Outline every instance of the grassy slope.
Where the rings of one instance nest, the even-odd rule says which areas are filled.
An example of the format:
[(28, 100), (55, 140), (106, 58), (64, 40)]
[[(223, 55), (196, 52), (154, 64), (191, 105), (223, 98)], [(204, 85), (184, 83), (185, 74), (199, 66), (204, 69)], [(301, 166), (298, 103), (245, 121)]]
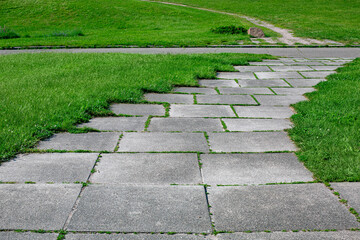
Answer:
[(194, 6), (198, 6), (230, 12), (243, 14), (265, 20), (283, 27), (293, 30), (297, 36), (321, 39), (328, 39), (347, 42), (349, 43), (360, 42), (360, 1), (356, 0), (349, 0), (345, 1), (341, 0), (293, 0), (288, 2), (281, 0), (220, 0), (167, 0), (170, 2), (182, 3)]
[(138, 102), (142, 100), (143, 91), (152, 91), (163, 92), (170, 91), (173, 85), (186, 85), (193, 86), (197, 85), (196, 77), (207, 78), (215, 77), (215, 70), (233, 70), (232, 64), (245, 64), (249, 61), (259, 61), (263, 55), (234, 54), (173, 55), (138, 55), (116, 54), (51, 54), (28, 54), (6, 55), (0, 56), (0, 104), (0, 161), (12, 156), (16, 153), (34, 145), (42, 137), (50, 136), (54, 130), (68, 130), (73, 128), (73, 124), (78, 123), (90, 118), (90, 114), (104, 114), (110, 102)]
[(292, 117), (295, 127), (289, 131), (292, 138), (297, 142), (301, 149), (298, 155), (308, 168), (314, 173), (316, 177), (324, 181), (360, 181), (360, 59), (337, 71), (340, 73), (329, 76), (328, 81), (316, 85), (319, 91), (307, 94), (311, 102), (302, 102), (294, 105), (298, 113)]
[[(240, 40), (249, 40), (248, 35), (226, 35), (211, 33), (210, 28), (226, 25), (242, 25), (246, 27), (250, 26), (248, 22), (236, 17), (213, 13), (192, 9), (155, 3), (142, 2), (137, 0), (69, 0), (65, 1), (55, 0), (0, 0), (0, 26), (7, 26), (23, 37), (18, 39), (0, 39), (0, 47), (40, 45), (94, 46), (121, 45), (137, 45), (141, 46), (152, 45), (178, 45), (182, 46), (193, 45), (222, 44), (235, 44)], [(72, 31), (81, 30), (86, 36), (66, 37), (45, 37), (56, 32)], [(268, 35), (275, 36), (273, 32), (267, 31)], [(28, 34), (31, 38), (24, 38)]]

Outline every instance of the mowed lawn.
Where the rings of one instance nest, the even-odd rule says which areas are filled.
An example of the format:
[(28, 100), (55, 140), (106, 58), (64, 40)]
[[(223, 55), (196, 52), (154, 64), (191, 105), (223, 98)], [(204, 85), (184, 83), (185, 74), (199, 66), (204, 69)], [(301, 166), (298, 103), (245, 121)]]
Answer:
[[(5, 39), (0, 39), (0, 47), (29, 46), (43, 45), (78, 47), (99, 47), (119, 45), (154, 46), (202, 46), (214, 44), (238, 44), (240, 40), (250, 43), (249, 36), (245, 34), (218, 34), (211, 32), (211, 29), (221, 26), (241, 26), (248, 28), (254, 25), (240, 18), (198, 10), (147, 2), (136, 0), (71, 0), (67, 1), (55, 0), (44, 0), (40, 1), (34, 0), (1, 0), (0, 5), (0, 27), (5, 27), (15, 32), (21, 38)], [(273, 31), (265, 31), (268, 36), (277, 36)]]
[(319, 39), (328, 39), (351, 44), (360, 43), (360, 0), (354, 0), (298, 0), (285, 1), (281, 0), (193, 0), (168, 0), (168, 2), (173, 2), (213, 9), (255, 17), (269, 22), (279, 26), (293, 30), (296, 36), (303, 37), (307, 37)]

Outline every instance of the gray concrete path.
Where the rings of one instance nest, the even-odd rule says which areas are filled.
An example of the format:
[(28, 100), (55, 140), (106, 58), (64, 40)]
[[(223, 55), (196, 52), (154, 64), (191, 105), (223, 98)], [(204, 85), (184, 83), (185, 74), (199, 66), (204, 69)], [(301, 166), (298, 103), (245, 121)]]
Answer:
[[(48, 153), (23, 154), (0, 166), (0, 207), (0, 239), (56, 239), (59, 230), (68, 231), (65, 239), (260, 239), (360, 239), (360, 231), (350, 231), (360, 228), (360, 224), (349, 210), (350, 206), (360, 212), (360, 183), (332, 183), (334, 191), (320, 183), (315, 183), (312, 175), (297, 158), (294, 152), (297, 148), (284, 130), (293, 126), (289, 119), (294, 113), (289, 104), (308, 100), (302, 94), (316, 90), (312, 86), (322, 81), (338, 67), (352, 60), (342, 58), (320, 59), (296, 58), (282, 58), (241, 66), (235, 66), (236, 72), (219, 72), (216, 79), (200, 79), (198, 88), (179, 87), (166, 94), (149, 93), (143, 97), (150, 104), (112, 104), (111, 109), (118, 117), (96, 118), (78, 126), (94, 128), (100, 131), (80, 134), (61, 133), (39, 143), (37, 148)], [(45, 233), (30, 232), (39, 228), (49, 232)], [(340, 202), (340, 198), (347, 200), (347, 204)]]

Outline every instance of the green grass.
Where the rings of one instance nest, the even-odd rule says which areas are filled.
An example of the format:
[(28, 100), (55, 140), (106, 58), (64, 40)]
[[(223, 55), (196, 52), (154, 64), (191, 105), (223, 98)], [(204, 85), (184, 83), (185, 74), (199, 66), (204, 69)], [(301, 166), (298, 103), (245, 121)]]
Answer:
[[(230, 16), (193, 9), (139, 1), (140, 0), (69, 0), (65, 1), (57, 0), (1, 0), (0, 5), (0, 26), (7, 26), (16, 32), (22, 38), (14, 39), (0, 39), (0, 47), (47, 45), (60, 46), (81, 46), (96, 47), (112, 45), (129, 45), (146, 46), (150, 45), (161, 46), (187, 46), (192, 45), (203, 46), (211, 44), (237, 44), (241, 40), (250, 43), (249, 36), (245, 34), (218, 34), (211, 32), (211, 28), (234, 25), (249, 28), (252, 24), (238, 17)], [(275, 32), (265, 31), (270, 36), (275, 36)]]
[(298, 154), (300, 160), (304, 162), (306, 167), (313, 172), (318, 179), (326, 182), (337, 181), (360, 181), (360, 59), (357, 60), (345, 67), (339, 69), (337, 74), (329, 76), (328, 81), (317, 84), (318, 91), (306, 94), (310, 101), (297, 103), (294, 107), (298, 113), (292, 117), (295, 127), (289, 130), (290, 135), (295, 141), (301, 149)]
[(341, 0), (294, 0), (286, 2), (282, 0), (204, 0), (166, 0), (169, 2), (183, 3), (188, 5), (197, 6), (250, 16), (265, 20), (276, 25), (293, 30), (296, 35), (302, 37), (307, 37), (319, 39), (329, 39), (337, 41), (341, 41), (347, 43), (360, 43), (360, 1), (356, 0), (349, 0), (345, 1)]
[(35, 144), (38, 140), (49, 136), (55, 131), (73, 130), (74, 124), (86, 121), (93, 115), (109, 115), (108, 107), (110, 102), (142, 102), (143, 92), (166, 92), (171, 90), (173, 85), (197, 86), (197, 78), (210, 78), (215, 77), (215, 71), (229, 71), (233, 70), (232, 64), (240, 65), (245, 64), (249, 61), (259, 61), (266, 55), (236, 54), (171, 55), (156, 55), (106, 54), (88, 54), (44, 53), (42, 54), (28, 54), (6, 55), (0, 56), (0, 151), (0, 161), (7, 159)]

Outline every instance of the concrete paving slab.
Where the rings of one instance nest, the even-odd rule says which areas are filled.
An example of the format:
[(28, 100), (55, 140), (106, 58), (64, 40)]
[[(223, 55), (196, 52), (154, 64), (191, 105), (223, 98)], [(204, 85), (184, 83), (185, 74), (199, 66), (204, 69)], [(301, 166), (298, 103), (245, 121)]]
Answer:
[(275, 79), (271, 79), (269, 80), (238, 80), (238, 84), (242, 87), (291, 87), (283, 80), (279, 79), (273, 80)]
[(288, 107), (283, 107), (263, 106), (235, 106), (234, 108), (239, 117), (260, 118), (289, 118), (295, 113)]
[(276, 232), (268, 233), (264, 232), (260, 233), (259, 232), (253, 233), (236, 233), (218, 234), (217, 237), (218, 240), (356, 240), (360, 239), (360, 232), (354, 231), (346, 231), (314, 232), (304, 232), (301, 231), (297, 232)]
[(294, 144), (289, 138), (285, 132), (237, 132), (235, 133), (228, 132), (224, 133), (208, 133), (209, 137), (210, 147), (214, 152), (257, 152), (280, 151), (295, 151), (297, 150)]
[(98, 153), (42, 153), (40, 154), (23, 154), (19, 155), (14, 159), (8, 162), (3, 163), (0, 168), (0, 181), (5, 182), (17, 182), (21, 183), (30, 182), (42, 183), (51, 182), (59, 183), (68, 182), (86, 182), (98, 156)]
[(302, 75), (308, 78), (324, 78), (328, 76), (329, 75), (336, 73), (335, 71), (315, 71), (313, 72), (300, 72)]
[(171, 105), (170, 110), (170, 117), (236, 117), (235, 113), (233, 111), (230, 106), (207, 105)]
[(211, 227), (204, 188), (201, 186), (144, 186), (90, 185), (85, 190), (82, 196), (77, 209), (70, 222), (68, 230), (85, 231), (109, 231), (132, 232), (178, 232), (182, 233), (191, 232), (195, 233), (210, 232)]
[(253, 73), (254, 72), (218, 72), (217, 74), (217, 78), (224, 79), (256, 79)]
[(48, 230), (58, 230), (62, 228), (80, 192), (81, 184), (20, 184), (0, 184), (0, 204), (1, 208), (0, 221), (0, 229), (14, 229), (35, 230), (39, 229)]
[(248, 184), (253, 184), (302, 182), (313, 181), (312, 174), (301, 164), (293, 153), (262, 153), (258, 154), (201, 154), (202, 170), (204, 179), (204, 183), (211, 185), (225, 185)]
[(203, 131), (207, 132), (218, 131), (224, 131), (223, 127), (220, 120), (218, 119), (191, 118), (152, 118), (149, 126), (148, 131), (156, 132), (177, 131), (186, 132)]
[(233, 88), (235, 87), (239, 87), (239, 85), (233, 80), (220, 80), (214, 79), (216, 80), (209, 79), (207, 80), (199, 80), (199, 84), (200, 86), (209, 87), (220, 87), (218, 88), (225, 87), (229, 87)]
[(333, 229), (342, 230), (359, 227), (360, 225), (355, 218), (323, 184), (283, 184), (279, 185), (246, 186), (228, 187), (212, 187), (208, 189), (209, 193), (208, 198), (211, 206), (212, 218), (215, 223), (215, 228), (219, 231), (262, 231), (266, 230), (271, 231), (313, 229), (323, 230), (328, 229)]
[(3, 231), (5, 232), (0, 232), (0, 239), (3, 240), (56, 240), (58, 235), (60, 234), (56, 233), (41, 233), (25, 232), (21, 232)]
[(144, 96), (147, 101), (154, 102), (158, 102), (177, 103), (185, 103), (189, 104), (194, 103), (194, 99), (192, 95), (186, 94), (160, 94), (148, 93), (150, 94), (145, 94)]
[(100, 118), (95, 118), (91, 119), (88, 123), (83, 123), (85, 124), (78, 125), (78, 127), (87, 127), (103, 131), (143, 131), (145, 126), (145, 122), (147, 121), (147, 117), (102, 117)]
[(307, 100), (304, 96), (300, 95), (289, 95), (285, 96), (275, 95), (274, 96), (270, 95), (257, 95), (255, 97), (260, 104), (260, 105), (267, 106), (289, 106), (290, 104), (294, 104), (298, 102)]
[(174, 88), (173, 92), (189, 93), (206, 94), (206, 95), (213, 94), (218, 94), (215, 90), (211, 88), (197, 87), (177, 87), (179, 88)]
[(197, 153), (137, 153), (135, 154), (103, 154), (101, 159), (96, 167), (96, 171), (89, 180), (94, 183), (132, 184), (164, 184), (169, 185), (174, 183), (179, 184), (201, 184), (201, 178), (198, 164)]
[(267, 66), (234, 66), (234, 67), (237, 71), (244, 72), (254, 72), (259, 71), (263, 72), (267, 71), (271, 71), (271, 69)]
[(344, 182), (342, 183), (331, 183), (331, 185), (335, 190), (335, 191), (339, 192), (341, 197), (344, 199), (348, 200), (348, 202), (349, 206), (353, 208), (358, 212), (360, 212), (360, 182)]
[(42, 141), (38, 144), (38, 148), (43, 150), (48, 149), (73, 151), (78, 150), (104, 151), (114, 151), (120, 135), (120, 133), (108, 132), (88, 132), (90, 133), (74, 134), (66, 133), (62, 133), (56, 134), (50, 138)]
[(272, 88), (273, 91), (277, 94), (294, 95), (302, 95), (306, 93), (315, 91), (317, 89), (312, 88), (308, 87), (310, 88)]
[(124, 234), (84, 234), (80, 233), (78, 234), (68, 233), (66, 236), (66, 240), (204, 240), (208, 238), (206, 236), (191, 234), (175, 234), (173, 235), (165, 233), (163, 234), (158, 234), (152, 233), (146, 234), (140, 233), (134, 234), (130, 233)]
[(296, 87), (311, 87), (317, 85), (319, 82), (326, 81), (326, 79), (286, 79), (286, 80), (291, 86)]
[(266, 61), (268, 62), (249, 62), (249, 65), (254, 66), (283, 66), (284, 64), (284, 63), (277, 61), (279, 62), (272, 62)]
[(191, 152), (208, 152), (209, 148), (207, 142), (203, 133), (170, 133), (148, 132), (140, 133), (131, 132), (125, 133), (120, 142), (118, 152), (168, 152), (172, 151)]
[(337, 69), (338, 68), (340, 67), (336, 66), (312, 66), (313, 69), (319, 71), (333, 71)]
[(319, 61), (305, 61), (303, 62), (298, 62), (288, 63), (286, 64), (292, 66), (299, 65), (315, 66), (320, 66), (325, 64)]
[(164, 116), (165, 114), (165, 109), (163, 105), (151, 104), (112, 104), (110, 107), (111, 111), (112, 111), (116, 114), (135, 115), (146, 116), (150, 115), (157, 116)]
[(226, 125), (228, 130), (231, 131), (277, 131), (291, 128), (292, 124), (289, 119), (229, 119), (223, 118), (225, 119), (222, 119)]
[(273, 68), (271, 69), (277, 72), (283, 72), (300, 71), (313, 71), (313, 69), (308, 66), (274, 66), (270, 68)]
[(339, 62), (327, 61), (329, 62), (325, 62), (323, 63), (327, 66), (341, 66), (346, 64), (348, 62)]
[(220, 93), (223, 94), (273, 94), (273, 92), (268, 88), (219, 88)]
[(203, 103), (210, 104), (245, 104), (258, 105), (257, 103), (251, 96), (247, 95), (204, 95), (202, 96), (197, 96), (197, 103), (199, 104)]
[(260, 79), (271, 79), (288, 78), (300, 78), (302, 77), (299, 73), (295, 72), (255, 72), (256, 76)]

